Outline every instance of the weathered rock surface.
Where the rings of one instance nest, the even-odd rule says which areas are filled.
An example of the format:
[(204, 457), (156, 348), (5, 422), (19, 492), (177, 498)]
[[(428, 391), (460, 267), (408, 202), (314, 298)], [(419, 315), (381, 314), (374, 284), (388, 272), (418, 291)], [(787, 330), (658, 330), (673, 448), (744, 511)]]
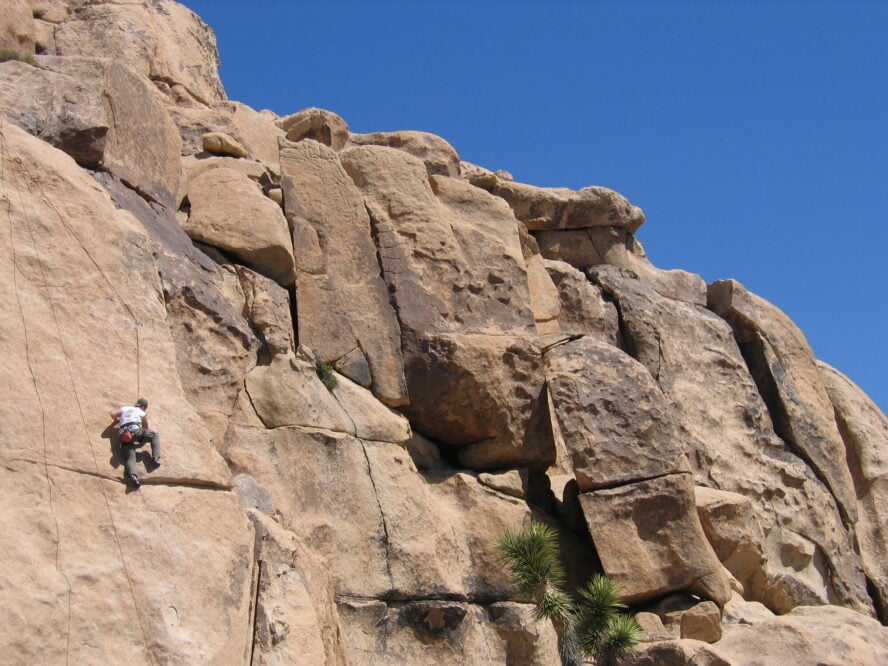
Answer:
[(126, 63), (142, 76), (174, 88), (180, 86), (189, 97), (206, 104), (225, 99), (225, 94), (218, 73), (219, 60), (214, 33), (191, 10), (172, 0), (153, 0), (149, 2), (100, 1), (74, 3), (73, 12), (56, 26), (48, 52), (62, 56), (102, 57)]
[(27, 0), (9, 0), (4, 3), (3, 15), (0, 21), (0, 49), (14, 51), (24, 56), (33, 55), (35, 51), (35, 28), (31, 10)]
[(313, 107), (311, 107), (279, 119), (276, 124), (285, 132), (285, 138), (291, 142), (297, 142), (307, 138), (328, 146), (337, 152), (346, 146), (349, 136), (348, 125), (341, 117), (330, 111)]
[(408, 398), (400, 347), (400, 329), (381, 271), (371, 233), (370, 220), (361, 195), (342, 167), (335, 152), (311, 139), (281, 148), (282, 181), (287, 215), (292, 225), (295, 257), (299, 340), (314, 350), (324, 362), (337, 362), (349, 355), (359, 356), (337, 367), (359, 382), (364, 368), (370, 373), (372, 390), (382, 400), (392, 406), (405, 404)]
[(586, 337), (551, 348), (546, 355), (548, 384), (554, 404), (554, 412), (581, 492), (639, 481), (689, 470), (672, 409), (645, 367), (618, 349), (596, 339)]
[[(239, 662), (249, 645), (248, 620), (252, 535), (233, 494), (176, 485), (224, 487), (231, 483), (228, 468), (208, 443), (207, 432), (186, 397), (173, 369), (177, 363), (145, 230), (132, 214), (117, 210), (106, 192), (66, 155), (7, 123), (0, 130), (3, 153), (2, 201), (12, 236), (0, 246), (4, 315), (0, 320), (0, 339), (4, 340), (2, 383), (14, 398), (1, 401), (4, 534), (17, 536), (7, 542), (0, 594), (4, 612), (3, 655), (12, 662), (109, 662), (125, 657), (136, 663), (187, 663), (202, 659)], [(151, 401), (152, 425), (162, 433), (165, 464), (142, 480), (164, 482), (141, 495), (128, 494), (118, 480), (121, 469), (108, 413), (143, 390)], [(73, 405), (69, 432), (62, 447), (46, 410), (60, 404)], [(213, 523), (192, 520), (195, 515), (214, 515)], [(44, 627), (39, 641), (34, 640), (33, 627)], [(92, 343), (100, 333), (102, 346)]]
[(395, 132), (382, 132), (367, 134), (349, 134), (348, 139), (349, 145), (359, 146), (368, 145), (385, 146), (401, 150), (422, 160), (429, 175), (439, 175), (455, 177), (460, 176), (460, 160), (454, 148), (445, 140), (433, 134), (417, 131), (399, 131)]
[(881, 621), (888, 624), (888, 566), (883, 553), (888, 552), (888, 420), (878, 407), (846, 376), (824, 363), (816, 362), (834, 410), (838, 426), (846, 448), (846, 456), (857, 496), (858, 522), (855, 527), (855, 537), (868, 582), (874, 589), (874, 602)]
[[(677, 408), (688, 455), (699, 484), (738, 493), (752, 499), (761, 517), (768, 562), (766, 579), (745, 591), (778, 612), (785, 612), (795, 605), (825, 603), (835, 600), (866, 613), (871, 607), (859, 561), (832, 496), (806, 463), (776, 436), (768, 412), (729, 328), (723, 320), (697, 305), (666, 298), (614, 266), (599, 266), (589, 272), (618, 306), (626, 348), (650, 370), (666, 396)], [(787, 554), (782, 543), (800, 538), (811, 544), (811, 556), (806, 563)], [(740, 579), (747, 588), (751, 579), (744, 577)]]
[[(734, 326), (707, 310), (707, 286), (695, 274), (653, 268), (634, 234), (644, 216), (622, 196), (603, 188), (536, 188), (468, 163), (444, 139), (419, 131), (356, 134), (333, 112), (310, 108), (284, 118), (223, 99), (213, 35), (189, 10), (171, 0), (8, 0), (0, 14), (0, 47), (17, 50), (21, 59), (0, 64), (0, 204), (5, 232), (0, 240), (0, 496), (4, 559), (0, 569), (0, 654), (4, 663), (267, 664), (559, 664), (555, 631), (518, 598), (491, 543), (504, 530), (539, 520), (556, 528), (570, 589), (603, 568), (619, 581), (654, 629), (638, 663), (880, 663), (888, 660), (885, 628), (850, 609), (885, 615), (886, 419), (845, 377), (814, 361), (791, 323), (733, 286), (714, 285), (709, 300)], [(161, 432), (163, 463), (157, 468), (139, 453), (140, 492), (121, 485), (120, 445), (107, 413), (141, 394), (151, 400), (150, 423)], [(834, 424), (822, 459), (796, 442), (818, 429), (810, 424)]]
[(261, 187), (241, 173), (225, 166), (199, 175), (188, 183), (188, 197), (191, 208), (184, 229), (191, 238), (231, 253), (255, 270), (283, 285), (293, 284), (295, 271), (292, 243), (287, 222), (279, 206), (263, 195)]
[(687, 589), (723, 605), (730, 599), (730, 587), (717, 559), (706, 539), (694, 508), (693, 482), (690, 474), (670, 474), (649, 480), (581, 494), (579, 498), (591, 536), (606, 574), (617, 582), (624, 600), (630, 603), (657, 597), (676, 590)]
[(601, 290), (598, 286), (588, 281), (583, 273), (563, 261), (543, 260), (543, 264), (550, 276), (557, 290), (560, 306), (557, 317), (560, 330), (567, 334), (579, 334), (595, 337), (616, 347), (619, 339), (619, 326), (617, 312), (614, 305), (604, 300)]
[(785, 314), (763, 299), (749, 292), (737, 282), (728, 280), (713, 283), (709, 288), (709, 307), (730, 323), (741, 350), (772, 417), (776, 431), (795, 451), (807, 461), (832, 492), (847, 521), (853, 524), (857, 518), (856, 498), (852, 479), (845, 460), (845, 448), (836, 424), (833, 408), (807, 341), (799, 329)]
[(428, 175), (421, 160), (389, 147), (365, 146), (341, 152), (343, 166), (364, 194), (379, 252), (384, 277), (389, 287), (401, 328), (405, 369), (410, 405), (404, 409), (413, 426), (425, 435), (461, 448), (460, 461), (477, 470), (505, 465), (547, 465), (555, 455), (543, 414), (545, 407), (542, 366), (529, 300), (527, 274), (516, 221), (504, 203), (460, 180)]
[(542, 255), (548, 259), (563, 261), (583, 271), (599, 264), (607, 264), (631, 271), (635, 277), (665, 297), (706, 306), (706, 283), (698, 276), (679, 269), (665, 270), (657, 268), (650, 263), (641, 245), (631, 234), (620, 228), (603, 227), (594, 229), (571, 231), (540, 231), (535, 234)]
[(567, 229), (584, 229), (600, 227), (612, 227), (626, 229), (633, 234), (644, 222), (644, 215), (641, 209), (630, 204), (628, 200), (617, 192), (598, 186), (587, 187), (575, 192), (565, 188), (543, 188), (498, 178), (490, 179), (480, 179), (476, 177), (469, 181), (506, 200), (514, 211), (517, 218), (533, 231)]

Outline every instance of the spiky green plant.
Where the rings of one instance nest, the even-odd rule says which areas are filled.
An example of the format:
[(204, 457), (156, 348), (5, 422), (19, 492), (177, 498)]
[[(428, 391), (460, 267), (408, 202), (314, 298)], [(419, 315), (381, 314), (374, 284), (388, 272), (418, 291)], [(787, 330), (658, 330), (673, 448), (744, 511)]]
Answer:
[(565, 666), (574, 666), (582, 663), (581, 654), (595, 658), (597, 666), (613, 666), (630, 655), (642, 637), (642, 632), (633, 618), (618, 612), (626, 607), (619, 599), (619, 591), (615, 582), (607, 576), (596, 575), (579, 591), (580, 603), (576, 609), (570, 597), (562, 588), (566, 575), (559, 559), (556, 529), (535, 521), (521, 531), (506, 529), (494, 543), (501, 562), (511, 575), (519, 594), (535, 604), (535, 618), (551, 620), (557, 633), (561, 660)]
[(501, 562), (511, 575), (519, 594), (535, 604), (535, 616), (537, 620), (546, 619), (552, 622), (557, 634), (562, 663), (566, 666), (579, 665), (581, 661), (575, 638), (573, 604), (569, 595), (561, 589), (565, 578), (564, 569), (558, 557), (557, 530), (533, 520), (529, 526), (520, 531), (508, 529), (500, 535), (494, 543)]
[(631, 655), (643, 636), (643, 632), (633, 617), (620, 613), (609, 619), (595, 652), (596, 663), (600, 666), (614, 666)]
[(35, 58), (31, 55), (26, 53), (21, 53), (17, 51), (8, 49), (0, 49), (0, 62), (5, 62), (15, 60), (27, 63), (32, 65), (36, 64)]
[(333, 371), (333, 367), (330, 363), (322, 361), (318, 359), (315, 364), (316, 373), (317, 375), (328, 390), (331, 391), (339, 384)]

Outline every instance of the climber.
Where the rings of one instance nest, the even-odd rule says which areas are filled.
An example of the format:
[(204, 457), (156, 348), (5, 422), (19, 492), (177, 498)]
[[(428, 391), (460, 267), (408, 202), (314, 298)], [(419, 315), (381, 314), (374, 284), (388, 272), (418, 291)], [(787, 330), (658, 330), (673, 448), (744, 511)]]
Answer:
[(149, 429), (146, 411), (148, 407), (148, 401), (140, 397), (133, 406), (123, 406), (119, 410), (111, 412), (111, 416), (119, 423), (119, 435), (122, 453), (125, 463), (125, 479), (136, 488), (140, 487), (136, 464), (136, 448), (147, 441), (151, 442), (151, 459), (155, 468), (160, 465), (160, 446), (158, 433)]

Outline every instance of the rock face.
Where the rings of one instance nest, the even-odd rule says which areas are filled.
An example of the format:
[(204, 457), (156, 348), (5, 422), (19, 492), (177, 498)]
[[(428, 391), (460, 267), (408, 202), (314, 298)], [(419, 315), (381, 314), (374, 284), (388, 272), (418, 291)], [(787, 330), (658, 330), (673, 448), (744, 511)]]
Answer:
[[(612, 575), (648, 635), (635, 664), (880, 663), (888, 661), (887, 602), (888, 420), (846, 376), (814, 359), (802, 335), (783, 313), (730, 280), (707, 286), (698, 275), (653, 267), (635, 236), (644, 214), (623, 196), (605, 188), (538, 188), (463, 161), (445, 139), (416, 130), (357, 134), (334, 112), (312, 107), (281, 117), (224, 98), (213, 34), (195, 15), (172, 0), (9, 0), (0, 14), (0, 47), (17, 53), (0, 66), (0, 239), (0, 525), (5, 536), (0, 574), (0, 659), (3, 663), (266, 664), (559, 664), (558, 637), (515, 590), (492, 544), (504, 530), (542, 521), (556, 527), (571, 592), (597, 571)], [(152, 465), (144, 448), (136, 456), (141, 490), (125, 485), (117, 429), (108, 414), (140, 396), (150, 399), (150, 425), (161, 433), (162, 465)]]

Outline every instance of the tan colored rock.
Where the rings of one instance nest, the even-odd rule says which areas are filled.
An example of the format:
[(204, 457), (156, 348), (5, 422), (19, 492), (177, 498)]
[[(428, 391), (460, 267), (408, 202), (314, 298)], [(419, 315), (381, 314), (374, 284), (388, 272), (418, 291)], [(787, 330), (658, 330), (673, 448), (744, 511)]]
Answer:
[(612, 345), (617, 345), (619, 331), (616, 307), (604, 300), (600, 287), (588, 281), (583, 273), (563, 261), (543, 260), (543, 264), (556, 288), (560, 304), (560, 311), (558, 315), (558, 325), (562, 332), (573, 334), (577, 333), (598, 338)]
[(478, 479), (480, 483), (499, 492), (515, 497), (520, 498), (524, 498), (524, 491), (522, 479), (518, 470), (509, 470), (511, 471), (494, 474), (488, 473), (483, 473), (479, 474)]
[(833, 408), (808, 343), (801, 331), (784, 313), (763, 299), (749, 292), (735, 280), (715, 281), (709, 288), (709, 307), (729, 322), (746, 360), (771, 413), (777, 433), (824, 479), (848, 522), (853, 523), (857, 520), (856, 498), (852, 479), (845, 460), (845, 447), (837, 427)]
[(343, 166), (364, 194), (374, 229), (385, 279), (398, 312), (410, 405), (404, 410), (416, 430), (429, 437), (461, 448), (460, 461), (475, 469), (516, 465), (547, 465), (555, 456), (544, 418), (545, 402), (542, 369), (529, 300), (526, 268), (516, 221), (504, 203), (461, 180), (439, 176), (428, 177), (423, 162), (409, 155), (386, 147), (365, 146), (341, 152)]
[[(208, 443), (220, 444), (246, 373), (255, 365), (258, 341), (241, 313), (243, 309), (243, 294), (235, 276), (222, 269), (208, 257), (196, 249), (177, 221), (166, 209), (150, 205), (140, 196), (109, 175), (99, 173), (96, 178), (111, 196), (116, 206), (134, 215), (148, 232), (150, 243), (147, 247), (152, 256), (155, 269), (160, 278), (168, 325), (175, 348), (176, 369), (190, 402), (196, 409), (208, 431)], [(233, 287), (237, 292), (237, 296), (228, 295)]]
[(288, 292), (273, 281), (247, 268), (239, 266), (235, 269), (238, 278), (238, 282), (243, 294), (243, 315), (250, 323), (254, 330), (259, 332), (264, 351), (259, 351), (263, 361), (275, 356), (295, 352), (294, 333), (290, 307), (290, 298)]
[[(508, 661), (510, 647), (515, 653), (522, 654), (511, 636), (502, 637), (488, 618), (486, 608), (463, 602), (435, 600), (418, 600), (405, 603), (347, 599), (340, 602), (340, 613), (344, 626), (344, 637), (348, 653), (356, 663), (378, 666), (393, 664), (461, 664), (467, 665), (525, 663)], [(558, 664), (551, 659), (529, 663), (534, 664)]]
[(517, 218), (526, 224), (531, 231), (566, 229), (584, 229), (600, 227), (612, 227), (626, 229), (633, 234), (644, 222), (644, 215), (641, 209), (630, 204), (622, 195), (606, 188), (594, 186), (574, 191), (567, 188), (543, 188), (498, 178), (490, 186), (490, 178), (483, 173), (469, 178), (472, 182), (505, 199), (513, 209)]
[(680, 628), (682, 639), (692, 639), (714, 644), (722, 638), (721, 620), (721, 610), (716, 604), (710, 601), (706, 601), (695, 606), (682, 614)]
[(103, 57), (124, 64), (145, 78), (180, 86), (192, 98), (206, 105), (226, 98), (218, 73), (219, 61), (215, 36), (210, 28), (186, 7), (172, 0), (158, 0), (150, 3), (128, 3), (106, 2), (84, 3), (55, 28), (52, 53), (61, 56)]
[(717, 559), (705, 537), (694, 507), (692, 477), (688, 474), (671, 474), (657, 478), (610, 489), (581, 494), (579, 499), (592, 538), (606, 574), (617, 581), (624, 601), (631, 603), (660, 596), (671, 591), (687, 589), (723, 605), (730, 599), (731, 591)]
[(35, 49), (35, 27), (31, 9), (27, 0), (7, 0), (4, 4), (3, 13), (0, 19), (0, 49), (14, 51), (24, 56), (33, 56)]
[(34, 18), (53, 24), (59, 23), (65, 20), (68, 16), (70, 12), (69, 3), (65, 0), (27, 0)]
[(380, 132), (368, 134), (349, 134), (349, 146), (373, 145), (390, 147), (401, 150), (422, 160), (429, 175), (439, 175), (455, 177), (460, 176), (460, 160), (455, 150), (446, 140), (433, 134), (417, 131), (398, 131), (394, 132)]
[[(770, 417), (728, 324), (699, 306), (664, 297), (616, 267), (598, 266), (589, 272), (619, 308), (625, 345), (648, 368), (678, 412), (682, 438), (698, 484), (741, 494), (752, 501), (765, 533), (761, 543), (767, 561), (764, 579), (736, 570), (748, 598), (766, 603), (773, 611), (784, 612), (799, 604), (840, 603), (867, 613), (871, 607), (858, 558), (831, 494), (815, 473), (776, 436)], [(784, 563), (783, 544), (793, 539), (793, 533), (816, 545), (818, 559), (802, 569)]]
[(636, 622), (645, 634), (645, 641), (668, 639), (669, 635), (659, 616), (650, 612), (639, 612), (633, 616)]
[(882, 623), (888, 622), (888, 566), (883, 553), (888, 552), (888, 420), (875, 403), (846, 376), (819, 360), (817, 366), (835, 411), (837, 424), (846, 448), (846, 456), (856, 491), (859, 520), (855, 527), (855, 534), (867, 580), (875, 590), (874, 601)]
[(750, 499), (738, 494), (698, 486), (694, 489), (697, 512), (707, 538), (718, 558), (743, 587), (752, 594), (761, 594), (762, 587), (767, 585), (768, 568), (762, 544), (766, 538), (756, 508)]
[[(491, 543), (507, 526), (523, 525), (530, 516), (525, 502), (486, 488), (470, 475), (443, 471), (434, 476), (420, 476), (406, 451), (398, 444), (362, 441), (346, 435), (292, 427), (265, 430), (233, 425), (229, 431), (224, 453), (236, 471), (247, 473), (272, 492), (274, 504), (282, 514), (282, 524), (300, 536), (308, 546), (328, 559), (339, 598), (464, 598), (472, 596), (507, 598), (512, 586), (497, 559)], [(336, 477), (338, 492), (330, 492), (329, 481)]]
[(537, 332), (541, 335), (556, 334), (561, 332), (559, 317), (561, 313), (561, 305), (558, 292), (551, 278), (544, 265), (544, 260), (538, 255), (534, 255), (527, 262), (528, 285), (530, 296), (530, 305), (533, 312)]
[(295, 277), (293, 253), (287, 222), (280, 207), (263, 195), (260, 187), (243, 174), (228, 168), (217, 168), (200, 174), (189, 183), (188, 196), (191, 207), (190, 215), (184, 229), (192, 239), (217, 247), (235, 255), (255, 270), (283, 285), (291, 284)]
[(749, 624), (743, 624), (727, 627), (721, 640), (707, 649), (720, 661), (715, 663), (760, 666), (775, 664), (841, 664), (851, 666), (868, 666), (884, 663), (888, 658), (888, 629), (875, 620), (845, 608), (833, 606), (799, 607), (784, 615)]
[(403, 445), (412, 435), (409, 423), (406, 418), (391, 409), (375, 398), (370, 391), (342, 376), (336, 376), (336, 385), (331, 392), (348, 415), (353, 425), (352, 433), (360, 439), (398, 443)]
[(554, 412), (581, 492), (648, 479), (688, 469), (673, 411), (644, 366), (616, 348), (594, 338), (583, 338), (551, 348), (546, 354), (548, 386), (554, 403)]
[[(15, 400), (0, 401), (4, 437), (0, 448), (4, 533), (17, 536), (5, 541), (0, 599), (5, 612), (0, 637), (4, 658), (13, 663), (111, 663), (124, 658), (133, 663), (186, 663), (203, 660), (241, 664), (248, 647), (252, 534), (234, 495), (217, 489), (231, 483), (227, 467), (208, 442), (207, 433), (182, 388), (176, 372), (176, 352), (167, 324), (149, 238), (133, 214), (118, 210), (102, 187), (63, 153), (6, 122), (0, 129), (3, 152), (1, 196), (12, 235), (0, 244), (0, 265), (5, 267), (0, 335), (5, 342), (0, 380)], [(163, 436), (163, 466), (142, 478), (149, 483), (133, 494), (123, 484), (108, 412), (142, 393), (151, 401), (151, 423)], [(69, 430), (61, 446), (46, 429), (45, 408), (73, 404)], [(125, 303), (142, 323), (138, 328)]]
[(488, 606), (488, 615), (497, 633), (505, 641), (505, 664), (520, 664), (530, 666), (557, 666), (561, 664), (558, 654), (557, 636), (550, 622), (538, 621), (534, 618), (534, 609), (533, 605), (510, 602), (498, 602)]
[(223, 132), (210, 132), (202, 135), (202, 146), (204, 151), (219, 155), (225, 155), (240, 158), (248, 157), (248, 151), (235, 139), (229, 135)]
[(423, 471), (439, 469), (446, 467), (442, 461), (440, 451), (434, 443), (414, 431), (411, 437), (405, 444), (406, 448), (418, 470)]
[(95, 167), (101, 163), (107, 141), (109, 126), (101, 99), (93, 86), (66, 75), (16, 61), (0, 64), (0, 113), (9, 121), (69, 154), (81, 165)]
[(285, 138), (291, 142), (296, 142), (306, 139), (311, 139), (338, 151), (345, 147), (349, 137), (348, 125), (341, 117), (330, 111), (313, 107), (304, 109), (294, 114), (278, 119), (276, 123), (285, 133)]
[(314, 364), (304, 358), (288, 354), (273, 356), (270, 365), (254, 367), (246, 377), (246, 390), (258, 415), (267, 428), (277, 428), (296, 425), (320, 428), (332, 431), (354, 434), (354, 424), (338, 401), (326, 388), (316, 374)]
[(39, 69), (18, 63), (8, 63), (0, 68), (7, 76), (3, 85), (10, 92), (11, 120), (69, 153), (82, 165), (110, 172), (158, 203), (173, 206), (181, 174), (180, 155), (181, 144), (178, 133), (166, 113), (158, 93), (150, 83), (130, 70), (109, 60), (42, 56), (38, 58)]
[[(73, 375), (85, 420), (85, 437), (105, 461), (110, 442), (98, 437), (110, 424), (109, 411), (131, 401), (141, 392), (151, 401), (154, 426), (168, 443), (163, 467), (152, 474), (154, 478), (226, 486), (231, 482), (228, 470), (208, 442), (208, 434), (183, 391), (176, 369), (176, 350), (169, 332), (151, 244), (144, 228), (129, 212), (118, 211), (102, 187), (63, 153), (8, 123), (1, 130), (5, 149), (3, 189), (7, 218), (14, 232), (12, 239), (0, 247), (10, 271), (3, 302), (10, 308), (3, 340), (8, 340), (3, 367), (10, 374), (2, 381), (19, 399), (7, 406), (14, 411), (0, 416), (20, 456), (42, 460), (43, 440), (39, 407), (28, 367), (29, 358), (37, 377), (42, 404), (71, 402)], [(82, 456), (87, 440), (78, 447), (53, 447), (54, 464), (118, 479), (120, 472), (104, 465), (97, 472), (93, 458)], [(42, 350), (40, 359), (32, 358), (24, 347), (24, 330), (28, 330), (29, 342)], [(108, 369), (108, 358), (115, 358), (114, 371)], [(101, 345), (94, 344), (97, 333), (101, 332)], [(33, 238), (41, 238), (41, 245), (34, 247)], [(45, 248), (53, 248), (52, 261)], [(12, 261), (13, 242), (17, 263)]]
[(203, 145), (203, 135), (207, 133), (224, 133), (233, 138), (255, 160), (260, 162), (273, 173), (279, 172), (278, 142), (285, 134), (276, 124), (276, 116), (270, 111), (255, 111), (243, 103), (228, 101), (219, 101), (210, 106), (192, 106), (170, 105), (168, 110), (178, 129), (182, 138), (182, 154), (188, 156), (201, 154), (205, 149)]
[(339, 625), (339, 617), (334, 598), (334, 590), (326, 562), (305, 546), (296, 535), (281, 528), (277, 523), (256, 511), (250, 511), (249, 516), (256, 529), (257, 549), (255, 632), (251, 664), (305, 663), (334, 665), (347, 663)]
[[(401, 351), (399, 323), (385, 284), (381, 277), (376, 248), (371, 237), (371, 224), (361, 194), (343, 169), (335, 152), (311, 139), (281, 148), (282, 182), (287, 215), (292, 225), (297, 272), (296, 276), (299, 341), (314, 350), (323, 361), (336, 363), (341, 371), (361, 383), (365, 371), (369, 371), (372, 391), (386, 404), (396, 406), (408, 402)], [(337, 363), (349, 355), (349, 362)]]
[(581, 270), (585, 270), (601, 264), (608, 264), (630, 271), (638, 279), (665, 297), (706, 306), (706, 284), (700, 277), (682, 270), (662, 270), (652, 265), (647, 258), (641, 245), (633, 236), (622, 229), (604, 227), (593, 229), (570, 231), (540, 231), (535, 234), (542, 255), (548, 259), (564, 261)]

